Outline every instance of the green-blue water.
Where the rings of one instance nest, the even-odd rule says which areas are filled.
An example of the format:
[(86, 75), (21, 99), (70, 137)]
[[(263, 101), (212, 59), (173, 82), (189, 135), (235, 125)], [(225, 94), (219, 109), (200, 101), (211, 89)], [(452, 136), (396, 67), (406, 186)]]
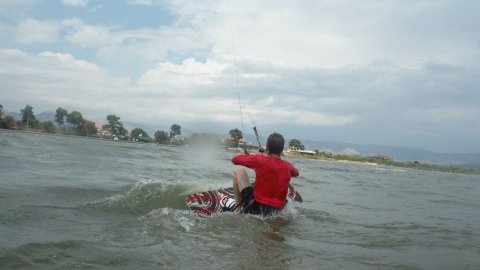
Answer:
[(230, 161), (234, 153), (208, 148), (169, 147), (19, 133), (0, 130), (0, 269), (310, 269), (480, 269), (480, 180), (478, 175), (455, 174), (310, 160), (289, 160), (299, 168), (301, 176), (291, 181), (305, 200), (302, 205), (290, 206), (279, 216), (265, 220), (245, 215), (224, 214), (208, 218), (197, 217), (186, 209), (184, 198), (190, 193), (231, 186), (231, 174), (234, 168)]

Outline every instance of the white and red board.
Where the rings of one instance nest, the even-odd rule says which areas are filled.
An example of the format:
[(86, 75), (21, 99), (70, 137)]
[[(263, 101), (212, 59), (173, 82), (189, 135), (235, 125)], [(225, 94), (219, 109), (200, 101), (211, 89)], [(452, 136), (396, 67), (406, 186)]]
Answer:
[[(224, 212), (231, 211), (231, 210), (235, 204), (235, 199), (233, 189), (232, 187), (227, 188), (209, 191), (195, 193), (187, 196), (186, 200), (186, 204), (193, 212), (202, 216), (208, 216)], [(288, 199), (294, 202), (303, 202), (302, 198), (293, 186), (289, 185), (288, 191), (287, 198)]]

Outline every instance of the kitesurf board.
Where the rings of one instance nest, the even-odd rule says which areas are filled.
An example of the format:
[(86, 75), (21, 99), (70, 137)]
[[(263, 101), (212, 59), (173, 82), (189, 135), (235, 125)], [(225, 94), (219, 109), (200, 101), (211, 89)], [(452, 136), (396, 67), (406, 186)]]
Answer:
[[(186, 204), (193, 212), (202, 216), (208, 216), (225, 212), (232, 211), (235, 205), (235, 197), (234, 192), (232, 187), (227, 188), (209, 191), (195, 193), (187, 196), (186, 200)], [(302, 198), (293, 186), (289, 185), (287, 199), (294, 202), (303, 202)]]

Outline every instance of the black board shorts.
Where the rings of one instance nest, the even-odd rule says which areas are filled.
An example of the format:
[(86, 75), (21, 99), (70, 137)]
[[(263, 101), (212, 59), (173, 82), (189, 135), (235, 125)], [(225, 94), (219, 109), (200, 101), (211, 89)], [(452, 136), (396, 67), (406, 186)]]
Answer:
[(241, 190), (241, 196), (243, 211), (244, 212), (242, 213), (255, 215), (270, 216), (276, 213), (278, 213), (278, 209), (260, 203), (256, 201), (255, 200), (253, 192), (253, 188), (250, 186)]

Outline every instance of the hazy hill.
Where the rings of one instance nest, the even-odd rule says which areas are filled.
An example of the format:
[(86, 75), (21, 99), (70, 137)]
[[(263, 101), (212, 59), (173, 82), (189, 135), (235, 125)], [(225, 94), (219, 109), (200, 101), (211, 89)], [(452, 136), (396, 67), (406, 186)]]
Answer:
[(8, 112), (8, 110), (5, 114), (8, 116), (10, 116), (16, 119), (16, 120), (20, 120), (21, 118), (21, 117), (20, 113), (12, 112)]
[[(51, 121), (55, 123), (55, 112), (47, 111), (36, 114), (35, 112), (34, 114), (37, 120), (41, 122)], [(13, 117), (17, 120), (21, 120), (21, 114), (16, 112), (6, 112), (6, 115), (9, 116)]]
[(35, 115), (37, 120), (41, 122), (45, 122), (50, 121), (54, 123), (55, 123), (55, 114), (57, 113), (50, 111), (46, 111)]

